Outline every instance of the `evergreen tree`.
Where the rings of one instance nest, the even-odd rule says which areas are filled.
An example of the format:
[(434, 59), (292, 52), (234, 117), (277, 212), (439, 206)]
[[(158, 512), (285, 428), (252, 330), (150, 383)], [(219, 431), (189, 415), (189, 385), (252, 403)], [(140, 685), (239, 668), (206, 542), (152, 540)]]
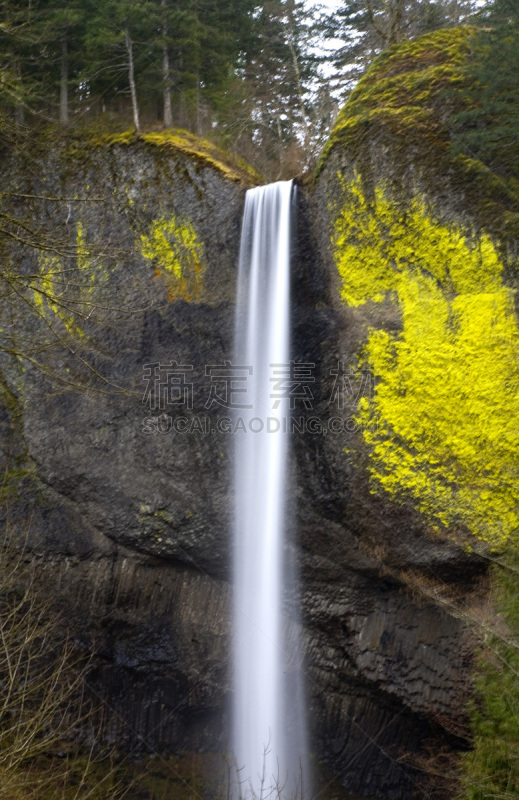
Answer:
[(140, 109), (138, 87), (139, 74), (147, 64), (156, 34), (155, 28), (157, 21), (155, 4), (150, 0), (106, 0), (102, 5), (92, 2), (88, 12), (85, 39), (85, 65), (83, 71), (84, 81), (88, 83), (89, 89), (94, 95), (100, 96), (105, 103), (115, 96), (130, 97), (133, 122), (136, 131), (140, 130)]
[(294, 161), (296, 151), (303, 156), (306, 143), (310, 147), (310, 117), (311, 113), (309, 87), (315, 73), (315, 60), (310, 51), (309, 45), (311, 34), (310, 18), (302, 2), (291, 0), (270, 0), (255, 9), (250, 39), (241, 60), (232, 93), (234, 103), (223, 122), (223, 127), (235, 145), (268, 176), (275, 178), (284, 173), (283, 161)]
[(14, 0), (1, 0), (0, 5), (0, 66), (2, 77), (0, 84), (0, 131), (4, 137), (13, 135), (15, 124), (19, 135), (26, 119), (26, 112), (36, 105), (36, 98), (41, 96), (41, 75), (37, 80), (34, 69), (34, 53), (36, 38), (32, 23), (33, 14), (29, 5), (19, 3)]
[[(325, 39), (333, 41), (333, 51), (326, 57), (335, 70), (332, 79), (333, 87), (341, 92), (348, 91), (374, 58), (388, 46), (439, 28), (462, 24), (476, 9), (476, 0), (346, 0), (333, 17), (326, 16), (320, 21)], [(337, 41), (343, 42), (340, 46), (336, 46)]]
[(64, 126), (69, 124), (70, 108), (70, 90), (73, 84), (77, 90), (81, 55), (81, 44), (86, 8), (82, 0), (40, 0), (32, 11), (37, 14), (37, 18), (32, 20), (33, 33), (37, 47), (47, 60), (46, 78), (49, 97), (59, 94), (59, 125)]
[(263, 163), (280, 162), (289, 154), (309, 152), (317, 139), (312, 133), (312, 121), (319, 107), (319, 137), (323, 135), (322, 115), (329, 116), (330, 96), (324, 91), (316, 92), (315, 57), (311, 55), (312, 19), (305, 0), (267, 0), (259, 4), (253, 0), (106, 0), (101, 4), (96, 0), (0, 0), (4, 23), (0, 27), (0, 57), (3, 70), (3, 107), (10, 119), (41, 118), (67, 126), (70, 119), (108, 110), (126, 115), (130, 109), (134, 126), (139, 131), (143, 119), (162, 120), (165, 127), (188, 127), (201, 134), (210, 131), (228, 143), (244, 148), (253, 159), (260, 153)]
[(93, 95), (101, 98), (104, 108), (115, 98), (130, 94), (135, 127), (139, 124), (141, 108), (161, 116), (166, 127), (174, 124), (175, 108), (191, 108), (192, 127), (200, 128), (199, 119), (202, 107), (213, 108), (233, 73), (237, 58), (243, 47), (250, 20), (251, 0), (110, 0), (102, 6), (92, 8), (88, 15), (83, 75)]
[(26, 110), (50, 120), (59, 119), (60, 124), (67, 125), (69, 120), (69, 96), (71, 86), (76, 86), (80, 55), (81, 29), (85, 16), (84, 4), (79, 0), (32, 0), (20, 3), (6, 2), (2, 4), (2, 21), (1, 37), (7, 47), (20, 88), (21, 93), (16, 115), (18, 123), (22, 123)]
[(241, 54), (247, 51), (253, 40), (253, 11), (256, 4), (250, 0), (205, 0), (198, 4), (201, 13), (199, 18), (201, 29), (199, 71), (197, 77), (197, 109), (204, 102), (208, 108), (216, 110), (225, 102), (225, 96), (229, 92)]
[(179, 104), (179, 99), (194, 95), (200, 70), (200, 56), (202, 32), (196, 6), (191, 0), (155, 0), (149, 4), (148, 19), (149, 31), (143, 58), (139, 65), (138, 82), (141, 93), (146, 99), (145, 105), (148, 112), (151, 110), (153, 117), (162, 117), (165, 128), (174, 125), (174, 106)]
[(480, 160), (498, 174), (506, 178), (510, 176), (519, 178), (519, 9), (516, 0), (493, 0), (482, 18), (484, 26), (475, 39), (472, 58), (468, 71), (468, 87), (465, 94), (465, 109), (454, 118), (453, 145), (455, 152), (463, 152)]

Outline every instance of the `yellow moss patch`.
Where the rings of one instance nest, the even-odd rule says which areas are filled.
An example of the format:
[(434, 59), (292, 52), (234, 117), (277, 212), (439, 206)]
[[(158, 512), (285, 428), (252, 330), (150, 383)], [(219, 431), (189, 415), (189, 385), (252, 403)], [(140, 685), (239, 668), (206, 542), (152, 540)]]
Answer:
[[(56, 320), (60, 321), (70, 335), (76, 337), (84, 337), (84, 332), (79, 323), (83, 313), (89, 305), (88, 297), (91, 296), (100, 278), (104, 281), (106, 276), (103, 266), (92, 259), (87, 248), (82, 223), (77, 222), (75, 254), (71, 257), (76, 263), (66, 265), (62, 256), (41, 252), (39, 256), (40, 275), (32, 282), (32, 295), (34, 305), (41, 315), (51, 324)], [(82, 290), (84, 294), (81, 303), (78, 303), (77, 293)]]
[(181, 299), (190, 300), (199, 300), (202, 286), (203, 271), (205, 264), (203, 245), (199, 240), (192, 225), (189, 221), (179, 220), (173, 215), (167, 218), (163, 217), (153, 222), (149, 234), (140, 236), (140, 247), (143, 256), (155, 265), (157, 275), (163, 278), (168, 290), (169, 300)]
[(131, 144), (137, 140), (137, 137), (133, 128), (120, 132), (94, 135), (92, 139), (92, 143), (98, 145), (118, 145), (122, 144), (127, 145)]
[(382, 189), (376, 188), (374, 204), (368, 203), (363, 193), (359, 177), (348, 185), (339, 174), (344, 196), (346, 200), (336, 219), (334, 241), (336, 265), (343, 281), (341, 291), (342, 299), (350, 305), (357, 306), (369, 300), (381, 301), (389, 291), (396, 291), (399, 287), (403, 271), (411, 266), (433, 276), (448, 293), (485, 292), (501, 286), (502, 265), (490, 237), (484, 236), (473, 242), (460, 232), (439, 224), (428, 215), (425, 204), (420, 198), (414, 198), (403, 210), (386, 198)]
[(513, 307), (513, 293), (501, 284), (502, 265), (488, 236), (474, 242), (457, 230), (434, 221), (419, 198), (404, 212), (379, 189), (371, 206), (366, 201), (358, 181), (343, 186), (348, 199), (338, 215), (334, 240), (336, 263), (343, 280), (342, 297), (353, 306), (391, 295), (401, 308), (403, 325), (401, 334), (371, 329), (364, 355), (379, 380), (373, 401), (362, 400), (358, 409), (364, 437), (370, 448), (370, 470), (375, 486), (393, 495), (411, 498), (426, 517), (447, 526), (461, 525), (494, 548), (503, 544), (519, 529), (519, 333)]

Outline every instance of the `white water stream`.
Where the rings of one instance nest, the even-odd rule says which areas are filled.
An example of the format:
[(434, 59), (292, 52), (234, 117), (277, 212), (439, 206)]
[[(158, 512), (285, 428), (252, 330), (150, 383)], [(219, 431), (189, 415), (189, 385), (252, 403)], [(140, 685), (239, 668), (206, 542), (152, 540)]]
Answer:
[(301, 797), (303, 790), (305, 735), (300, 698), (298, 664), (294, 665), (294, 651), (298, 661), (297, 622), (284, 620), (283, 610), (290, 572), (284, 562), (286, 552), (288, 435), (283, 432), (283, 418), (288, 416), (288, 400), (274, 380), (277, 372), (290, 369), (290, 258), (291, 224), (294, 189), (292, 182), (280, 182), (250, 190), (246, 194), (240, 254), (234, 365), (249, 367), (245, 393), (240, 395), (240, 404), (252, 406), (235, 412), (243, 421), (243, 429), (235, 434), (234, 651), (233, 751), (238, 779), (235, 797), (256, 799)]

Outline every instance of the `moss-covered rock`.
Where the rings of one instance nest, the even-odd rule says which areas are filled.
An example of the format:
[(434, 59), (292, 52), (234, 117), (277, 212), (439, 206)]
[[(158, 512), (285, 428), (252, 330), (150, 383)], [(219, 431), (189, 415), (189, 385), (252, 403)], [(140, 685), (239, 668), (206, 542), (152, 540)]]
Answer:
[(134, 145), (138, 142), (143, 142), (149, 145), (183, 154), (205, 166), (213, 168), (230, 180), (238, 182), (249, 187), (262, 182), (261, 175), (243, 159), (226, 152), (207, 139), (198, 136), (184, 129), (170, 129), (140, 133), (136, 133), (133, 128), (122, 132), (112, 133), (94, 133), (87, 138), (86, 143), (95, 147), (119, 145)]
[(432, 158), (436, 159), (444, 144), (445, 123), (449, 115), (449, 109), (446, 103), (448, 94), (464, 83), (463, 67), (470, 52), (470, 41), (475, 29), (467, 28), (440, 30), (417, 39), (390, 47), (375, 61), (361, 81), (340, 113), (321, 157), (318, 170), (322, 169), (332, 150), (338, 146), (361, 146), (366, 137), (371, 138), (377, 127), (385, 128), (397, 137), (404, 136), (417, 143), (421, 148), (432, 145), (435, 149)]
[(464, 27), (436, 31), (414, 40), (392, 46), (376, 59), (343, 108), (323, 152), (317, 171), (354, 165), (362, 175), (367, 191), (383, 177), (391, 182), (393, 190), (405, 196), (417, 191), (439, 201), (437, 205), (443, 214), (456, 214), (478, 229), (483, 228), (503, 243), (519, 237), (519, 194), (516, 182), (504, 180), (467, 153), (453, 154), (451, 140), (455, 114), (464, 108), (467, 101), (464, 91), (470, 80), (469, 69), (472, 39), (477, 29)]
[(332, 302), (356, 323), (356, 341), (347, 342), (353, 359), (372, 369), (377, 385), (372, 397), (361, 401), (358, 420), (363, 426), (361, 452), (368, 453), (372, 490), (416, 505), (427, 524), (440, 524), (447, 536), (457, 537), (462, 529), (491, 546), (500, 546), (515, 536), (519, 446), (514, 419), (518, 418), (519, 376), (517, 369), (518, 327), (514, 312), (516, 240), (512, 234), (519, 214), (519, 201), (511, 190), (501, 194), (504, 183), (480, 164), (467, 172), (468, 159), (451, 155), (449, 127), (453, 111), (462, 102), (473, 28), (439, 31), (390, 48), (375, 62), (342, 110), (323, 157), (313, 199), (315, 216), (325, 219), (318, 232), (332, 280)]
[[(307, 485), (325, 484), (329, 491), (327, 508), (321, 495), (320, 513), (331, 518), (341, 508), (343, 528), (353, 530), (356, 542), (375, 559), (383, 576), (390, 575), (411, 608), (421, 595), (437, 627), (436, 647), (454, 614), (460, 622), (445, 653), (444, 672), (452, 676), (448, 715), (424, 699), (421, 716), (439, 723), (429, 741), (431, 774), (441, 772), (442, 756), (464, 748), (471, 737), (464, 708), (470, 692), (471, 670), (481, 628), (465, 614), (466, 607), (481, 601), (471, 593), (475, 586), (484, 597), (485, 582), (481, 580), (489, 552), (517, 546), (519, 377), (518, 364), (519, 329), (515, 313), (519, 203), (516, 187), (467, 155), (454, 155), (451, 144), (454, 117), (464, 103), (473, 28), (440, 31), (391, 47), (374, 62), (339, 115), (311, 188), (309, 216), (318, 259), (328, 276), (328, 326), (313, 357), (327, 377), (319, 411), (322, 419), (337, 416), (351, 425), (341, 437), (323, 436), (316, 446), (316, 468), (306, 470)], [(406, 646), (390, 659), (393, 690), (406, 710), (414, 707), (408, 679), (411, 662)], [(435, 790), (443, 798), (456, 794), (455, 768)], [(372, 656), (386, 651), (382, 640), (373, 640)], [(341, 384), (349, 401), (338, 407), (336, 400)], [(397, 631), (404, 618), (394, 618)], [(351, 611), (342, 620), (348, 628)]]

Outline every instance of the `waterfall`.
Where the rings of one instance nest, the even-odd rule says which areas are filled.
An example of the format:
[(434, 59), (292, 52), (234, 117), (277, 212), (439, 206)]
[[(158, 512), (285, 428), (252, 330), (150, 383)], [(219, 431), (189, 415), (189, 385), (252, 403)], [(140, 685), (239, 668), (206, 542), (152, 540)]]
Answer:
[(286, 554), (288, 451), (286, 386), (290, 368), (290, 253), (292, 208), (295, 189), (291, 182), (280, 182), (250, 190), (246, 194), (241, 243), (235, 339), (235, 364), (244, 368), (240, 387), (240, 408), (236, 410), (235, 459), (234, 624), (234, 670), (233, 749), (238, 785), (234, 797), (255, 799), (301, 797), (304, 790), (305, 752), (306, 747), (301, 698), (297, 619), (286, 620), (286, 596), (294, 588), (289, 585), (289, 565), (284, 563)]

